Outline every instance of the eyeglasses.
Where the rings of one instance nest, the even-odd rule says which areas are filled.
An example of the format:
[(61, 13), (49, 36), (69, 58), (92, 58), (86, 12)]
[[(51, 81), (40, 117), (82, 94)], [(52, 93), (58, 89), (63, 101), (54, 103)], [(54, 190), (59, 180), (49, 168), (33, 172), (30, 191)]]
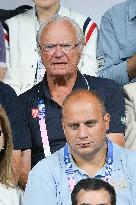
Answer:
[(59, 46), (63, 52), (68, 52), (80, 45), (80, 43), (78, 43), (73, 45), (69, 44), (46, 44), (39, 48), (44, 52), (47, 53), (54, 53), (55, 52), (57, 47)]

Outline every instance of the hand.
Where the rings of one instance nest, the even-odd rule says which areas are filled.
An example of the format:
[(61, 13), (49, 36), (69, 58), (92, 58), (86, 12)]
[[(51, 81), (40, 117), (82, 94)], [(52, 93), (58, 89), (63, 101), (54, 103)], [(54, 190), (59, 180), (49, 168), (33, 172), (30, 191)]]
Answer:
[(3, 80), (5, 76), (6, 70), (6, 68), (0, 66), (0, 81), (4, 81)]
[(128, 59), (128, 73), (130, 80), (131, 80), (135, 78), (136, 78), (136, 54), (133, 55), (133, 56)]

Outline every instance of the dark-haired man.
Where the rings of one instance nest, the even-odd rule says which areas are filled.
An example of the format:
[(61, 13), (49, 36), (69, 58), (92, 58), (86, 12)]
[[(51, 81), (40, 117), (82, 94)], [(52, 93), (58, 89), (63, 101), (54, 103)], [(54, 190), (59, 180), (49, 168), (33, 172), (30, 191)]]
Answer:
[(73, 190), (71, 195), (72, 205), (116, 205), (116, 196), (114, 188), (109, 183), (104, 181), (100, 179), (91, 178), (87, 178), (79, 181), (75, 186)]

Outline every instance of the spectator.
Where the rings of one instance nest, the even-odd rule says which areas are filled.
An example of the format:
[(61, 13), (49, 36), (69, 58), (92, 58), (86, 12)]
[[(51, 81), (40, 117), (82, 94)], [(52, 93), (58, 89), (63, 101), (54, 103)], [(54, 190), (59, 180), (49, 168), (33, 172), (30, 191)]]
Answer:
[(39, 32), (38, 39), (42, 61), (46, 69), (46, 74), (44, 80), (25, 93), (19, 96), (20, 101), (23, 103), (25, 109), (25, 113), (27, 117), (27, 122), (31, 133), (32, 145), (32, 167), (39, 161), (45, 157), (58, 150), (65, 145), (66, 141), (61, 122), (61, 116), (62, 104), (67, 95), (71, 93), (72, 90), (83, 88), (90, 90), (92, 89), (99, 93), (102, 97), (106, 106), (107, 111), (110, 113), (111, 117), (110, 129), (108, 131), (108, 137), (115, 142), (123, 145), (124, 141), (124, 126), (121, 121), (121, 116), (125, 115), (125, 106), (123, 94), (118, 86), (113, 81), (105, 79), (97, 78), (85, 75), (81, 75), (77, 68), (78, 63), (82, 52), (84, 39), (83, 32), (74, 21), (66, 17), (60, 16), (55, 16), (43, 25)]
[(114, 6), (106, 12), (102, 18), (101, 23), (99, 35), (97, 55), (99, 67), (99, 71), (98, 73), (101, 77), (108, 78), (114, 80), (121, 85), (127, 84), (131, 81), (134, 81), (136, 77), (136, 45), (135, 41), (136, 41), (135, 35), (136, 31), (136, 10), (135, 12), (136, 5), (136, 1), (134, 0), (128, 0), (126, 1)]
[(117, 205), (132, 205), (136, 204), (136, 165), (135, 167), (136, 157), (135, 153), (114, 144), (106, 138), (106, 131), (109, 127), (109, 122), (110, 116), (105, 110), (102, 100), (92, 91), (84, 90), (77, 90), (70, 94), (63, 103), (62, 120), (63, 127), (67, 143), (64, 147), (50, 156), (44, 159), (35, 166), (30, 173), (24, 196), (24, 205), (34, 205), (51, 204), (49, 205), (60, 204), (71, 205), (71, 192), (75, 184), (80, 180), (84, 178), (99, 178), (110, 183), (115, 188), (117, 199)]
[(14, 174), (12, 168), (12, 148), (13, 150), (12, 143), (12, 135), (9, 120), (8, 122), (8, 118), (2, 106), (0, 106), (0, 204), (3, 205), (22, 205), (22, 202), (23, 192), (17, 187), (12, 183), (12, 175)]
[(0, 83), (0, 103), (4, 108), (8, 116), (11, 125), (13, 136), (13, 163), (15, 175), (15, 183), (17, 183), (20, 176), (20, 183), (24, 186), (27, 180), (27, 176), (29, 171), (31, 168), (31, 153), (30, 151), (31, 147), (30, 134), (28, 129), (26, 126), (26, 122), (24, 118), (24, 112), (21, 106), (13, 89), (9, 86), (1, 82)]
[(125, 146), (128, 148), (136, 151), (136, 83), (131, 83), (129, 84), (124, 86), (124, 92), (125, 102), (126, 118), (126, 128), (125, 135), (126, 139)]
[(6, 10), (4, 9), (0, 9), (0, 21), (3, 22), (1, 23), (5, 25), (5, 22), (6, 20), (11, 18), (19, 14), (23, 13), (28, 10), (32, 9), (33, 7), (29, 5), (23, 5), (21, 6), (20, 6), (15, 9)]
[(58, 14), (60, 15), (67, 16), (74, 19), (80, 26), (83, 30), (86, 36), (86, 45), (83, 52), (83, 57), (80, 63), (79, 67), (82, 72), (92, 75), (96, 75), (97, 68), (96, 57), (97, 32), (97, 26), (90, 18), (77, 13), (70, 9), (64, 7), (60, 4), (60, 0), (54, 0), (46, 1), (34, 0), (35, 8), (24, 13), (16, 16), (6, 21), (9, 28), (9, 47), (7, 50), (7, 74), (5, 80), (5, 82), (13, 87), (18, 95), (28, 90), (35, 84), (41, 81), (44, 75), (45, 71), (44, 67), (41, 62), (40, 56), (38, 55), (37, 48), (36, 35), (39, 28), (42, 23), (51, 17)]
[(73, 190), (71, 195), (72, 205), (105, 205), (116, 205), (116, 196), (114, 188), (108, 183), (100, 179), (91, 178), (87, 178), (79, 181), (75, 186)]
[(3, 27), (0, 21), (0, 81), (2, 81), (3, 80), (5, 76), (6, 64), (6, 52), (5, 47), (4, 32)]

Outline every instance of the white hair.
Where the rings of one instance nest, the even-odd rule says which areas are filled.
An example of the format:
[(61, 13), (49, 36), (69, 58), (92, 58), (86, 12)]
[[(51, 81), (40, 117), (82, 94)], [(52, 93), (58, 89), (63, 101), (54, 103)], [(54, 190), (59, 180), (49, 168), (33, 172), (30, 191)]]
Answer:
[(42, 24), (37, 34), (37, 41), (39, 46), (40, 44), (40, 42), (42, 31), (50, 25), (48, 24), (51, 24), (53, 22), (68, 22), (74, 27), (76, 34), (76, 36), (79, 43), (80, 41), (80, 45), (83, 47), (85, 41), (85, 37), (83, 32), (79, 25), (72, 19), (71, 19), (68, 17), (57, 15), (58, 16), (54, 16), (47, 21)]

